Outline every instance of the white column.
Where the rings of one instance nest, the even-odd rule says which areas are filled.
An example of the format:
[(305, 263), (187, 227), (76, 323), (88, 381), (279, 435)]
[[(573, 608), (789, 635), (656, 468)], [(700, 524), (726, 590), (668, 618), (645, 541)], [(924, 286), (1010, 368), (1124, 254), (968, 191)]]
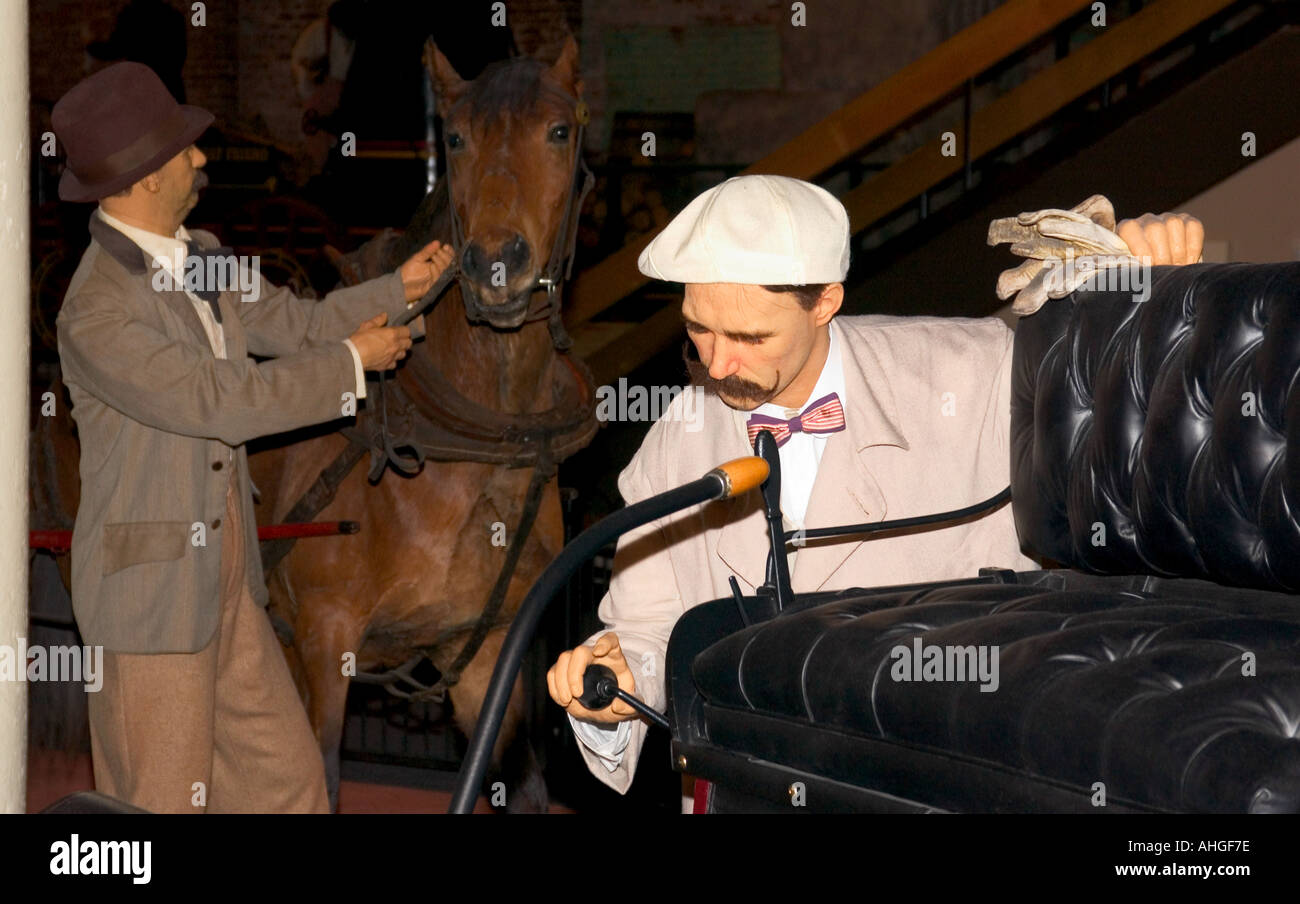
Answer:
[[(0, 290), (0, 642), (18, 655), (17, 638), (27, 636), (28, 546), (28, 456), (30, 275), (29, 244), (29, 177), (30, 157), (27, 4), (23, 2), (0, 2), (0, 273), (6, 274)], [(0, 813), (26, 812), (27, 685), (20, 681), (0, 681)], [(25, 669), (25, 661), (14, 665)]]

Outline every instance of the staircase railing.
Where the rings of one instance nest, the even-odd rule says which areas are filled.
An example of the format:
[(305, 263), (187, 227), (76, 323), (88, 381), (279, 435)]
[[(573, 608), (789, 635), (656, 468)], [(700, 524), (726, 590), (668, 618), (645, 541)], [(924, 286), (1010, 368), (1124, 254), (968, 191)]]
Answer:
[[(944, 111), (961, 151), (950, 156), (940, 153), (938, 142), (927, 142), (842, 195), (855, 234), (916, 200), (964, 169), (969, 183), (971, 163), (1025, 132), (1241, 0), (1159, 0), (1108, 26), (1079, 47), (1058, 46), (1059, 59), (975, 111), (972, 90), (978, 77), (1060, 30), (1063, 24), (1093, 5), (1085, 0), (1011, 0), (744, 170), (814, 180), (942, 104), (960, 99), (959, 112)], [(576, 343), (600, 383), (635, 369), (668, 344), (682, 329), (677, 305), (657, 306), (635, 325), (636, 343), (623, 341), (633, 327), (592, 321), (614, 304), (636, 292), (649, 281), (636, 268), (636, 258), (657, 233), (655, 229), (583, 271), (575, 281), (565, 317)]]

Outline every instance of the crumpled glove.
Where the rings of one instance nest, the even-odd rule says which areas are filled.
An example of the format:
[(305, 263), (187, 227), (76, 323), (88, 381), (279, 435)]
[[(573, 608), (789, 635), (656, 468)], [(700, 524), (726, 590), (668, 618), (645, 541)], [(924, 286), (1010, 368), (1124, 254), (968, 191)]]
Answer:
[[(1021, 317), (1033, 314), (1050, 298), (1064, 297), (1090, 279), (1097, 271), (1111, 267), (1137, 265), (1139, 261), (1115, 231), (1116, 222), (1112, 203), (1103, 195), (1095, 194), (1070, 210), (1049, 208), (994, 220), (990, 224), (987, 241), (990, 246), (1010, 242), (1012, 252), (1027, 259), (1020, 265), (1001, 273), (997, 283), (997, 297), (1003, 301), (1015, 295), (1012, 311)], [(1071, 261), (1072, 267), (1061, 266), (1058, 262)]]

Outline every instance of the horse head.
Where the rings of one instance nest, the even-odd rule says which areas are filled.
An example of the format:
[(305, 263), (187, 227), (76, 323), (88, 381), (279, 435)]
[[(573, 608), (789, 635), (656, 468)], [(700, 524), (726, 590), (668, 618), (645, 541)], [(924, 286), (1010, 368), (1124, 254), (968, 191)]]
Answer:
[(483, 319), (497, 329), (513, 329), (539, 316), (532, 308), (533, 294), (549, 280), (558, 281), (566, 242), (578, 213), (575, 180), (582, 150), (579, 137), (587, 116), (578, 69), (578, 48), (571, 35), (553, 64), (526, 57), (494, 62), (470, 83), (462, 79), (430, 39), (423, 59), (432, 79), (443, 124), (448, 184), (453, 222), (460, 224), (456, 238), (462, 295), (470, 319)]

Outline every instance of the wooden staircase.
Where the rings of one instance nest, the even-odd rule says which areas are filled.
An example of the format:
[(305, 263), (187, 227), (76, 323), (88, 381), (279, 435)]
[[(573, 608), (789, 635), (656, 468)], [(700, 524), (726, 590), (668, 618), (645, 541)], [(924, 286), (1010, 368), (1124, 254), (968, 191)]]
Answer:
[[(1074, 18), (1086, 27), (1092, 4), (1087, 0), (1011, 0), (743, 171), (747, 174), (768, 172), (813, 181), (861, 156), (865, 150), (926, 115), (939, 118), (926, 129), (953, 132), (962, 152), (945, 157), (938, 141), (928, 141), (842, 195), (855, 235), (921, 199), (922, 211), (932, 189), (963, 175), (969, 188), (971, 166), (1098, 88), (1108, 90), (1111, 80), (1234, 7), (1252, 6), (1236, 0), (1158, 0), (1102, 29), (1076, 49), (1066, 47), (1057, 62), (1015, 85), (979, 109), (974, 109), (974, 86), (978, 78), (1032, 45), (1053, 41)], [(577, 352), (588, 362), (598, 383), (608, 383), (638, 367), (682, 335), (678, 298), (669, 291), (640, 295), (632, 318), (602, 319), (601, 315), (651, 282), (636, 269), (637, 256), (658, 232), (646, 234), (576, 276), (565, 315)], [(1061, 198), (1064, 206), (1082, 199)]]

